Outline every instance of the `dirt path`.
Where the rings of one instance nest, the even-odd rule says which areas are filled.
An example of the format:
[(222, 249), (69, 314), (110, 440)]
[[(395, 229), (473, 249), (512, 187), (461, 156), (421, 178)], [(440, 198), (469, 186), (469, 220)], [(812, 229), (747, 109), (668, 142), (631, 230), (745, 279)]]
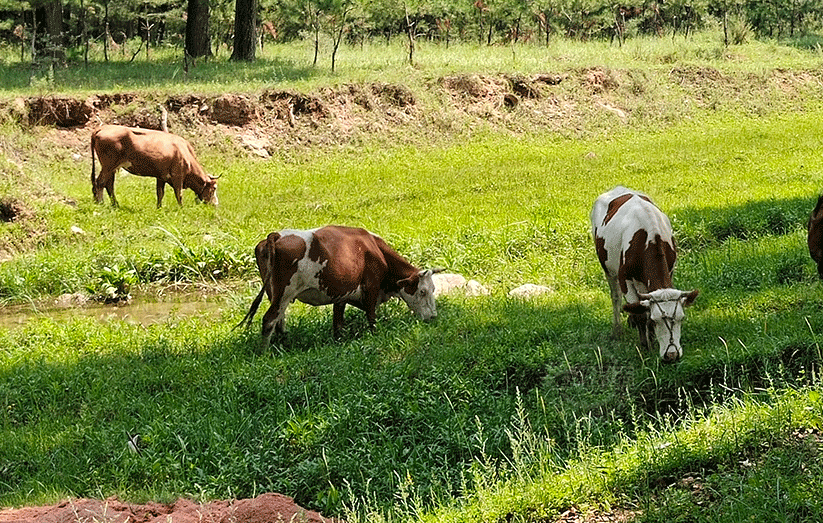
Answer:
[(112, 497), (106, 500), (76, 499), (66, 500), (55, 505), (0, 510), (0, 523), (292, 523), (332, 523), (338, 520), (323, 517), (319, 513), (304, 509), (296, 504), (291, 497), (269, 493), (250, 499), (196, 503), (190, 500), (180, 499), (172, 504), (149, 503), (145, 504), (124, 503)]

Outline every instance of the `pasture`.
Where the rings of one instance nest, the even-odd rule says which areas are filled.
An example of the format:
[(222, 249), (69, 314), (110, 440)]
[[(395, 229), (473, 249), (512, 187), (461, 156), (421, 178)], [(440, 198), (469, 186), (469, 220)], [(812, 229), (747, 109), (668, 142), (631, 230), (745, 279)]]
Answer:
[[(61, 293), (105, 294), (109, 288), (128, 287), (138, 300), (169, 300), (178, 289), (197, 292), (224, 311), (219, 316), (174, 314), (150, 326), (85, 318), (58, 321), (36, 313), (26, 325), (0, 329), (0, 506), (49, 502), (68, 496), (150, 499), (250, 497), (270, 490), (292, 496), (304, 506), (354, 521), (550, 521), (567, 511), (616, 511), (636, 521), (810, 521), (822, 512), (820, 371), (823, 291), (806, 248), (805, 223), (823, 186), (819, 136), (823, 135), (823, 98), (741, 99), (742, 83), (712, 94), (716, 104), (684, 109), (689, 117), (679, 118), (663, 79), (651, 68), (644, 73), (663, 112), (621, 126), (611, 121), (576, 130), (483, 128), (453, 130), (429, 141), (443, 114), (406, 142), (365, 135), (348, 144), (289, 148), (268, 159), (257, 159), (214, 131), (194, 149), (211, 174), (220, 173), (218, 209), (196, 204), (189, 190), (180, 209), (169, 201), (157, 211), (152, 180), (117, 174), (118, 209), (93, 204), (89, 182), (88, 129), (70, 132), (6, 121), (0, 131), (0, 188), (26, 204), (28, 217), (3, 224), (0, 234), (9, 259), (0, 265), (0, 300), (43, 308)], [(270, 231), (286, 227), (306, 228), (330, 223), (366, 227), (420, 267), (438, 266), (479, 281), (492, 292), (486, 297), (441, 296), (436, 322), (420, 323), (396, 300), (379, 308), (376, 333), (369, 333), (361, 311), (347, 310), (347, 332), (339, 342), (331, 338), (331, 308), (289, 307), (286, 342), (259, 348), (259, 317), (252, 330), (233, 330), (259, 288), (252, 248)], [(647, 192), (672, 220), (679, 249), (674, 285), (702, 291), (683, 324), (684, 358), (675, 365), (662, 365), (655, 353), (639, 352), (634, 334), (612, 341), (608, 289), (590, 239), (588, 215), (595, 197), (618, 183)], [(549, 286), (553, 292), (531, 299), (512, 299), (506, 292), (525, 282)], [(602, 49), (636, 65), (653, 51)], [(813, 51), (788, 50), (803, 66), (819, 60)], [(750, 69), (764, 68), (759, 46), (747, 59)], [(139, 433), (141, 453), (129, 453), (127, 439)]]

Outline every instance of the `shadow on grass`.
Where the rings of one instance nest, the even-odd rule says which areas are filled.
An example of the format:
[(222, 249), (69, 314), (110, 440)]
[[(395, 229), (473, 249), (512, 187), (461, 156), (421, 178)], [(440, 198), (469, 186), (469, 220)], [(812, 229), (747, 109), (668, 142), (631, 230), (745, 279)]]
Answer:
[[(746, 348), (732, 345), (728, 354), (714, 355), (689, 347), (684, 362), (662, 367), (656, 355), (637, 353), (634, 332), (612, 342), (606, 292), (599, 301), (570, 303), (561, 297), (521, 300), (504, 297), (441, 299), (436, 322), (417, 322), (403, 303), (394, 300), (380, 308), (376, 333), (365, 332), (362, 311), (346, 312), (352, 330), (339, 342), (332, 340), (330, 308), (297, 309), (286, 321), (289, 344), (259, 351), (259, 320), (249, 330), (227, 330), (241, 317), (224, 318), (219, 325), (207, 320), (175, 321), (147, 328), (79, 322), (35, 327), (20, 335), (4, 334), (10, 348), (0, 366), (0, 447), (6, 481), (0, 483), (0, 501), (22, 488), (34, 496), (63, 491), (76, 496), (108, 495), (127, 486), (132, 493), (195, 492), (208, 497), (248, 497), (266, 490), (292, 495), (301, 505), (334, 513), (332, 490), (347, 484), (357, 496), (370, 496), (390, 505), (398, 489), (397, 469), (413, 477), (422, 497), (447, 498), (460, 484), (462, 475), (481, 453), (496, 459), (510, 455), (508, 434), (522, 400), (533, 431), (557, 442), (559, 455), (572, 455), (582, 445), (611, 446), (662, 412), (683, 413), (683, 408), (716, 400), (718, 386), (733, 390), (760, 384), (780, 366), (798, 374), (815, 360), (804, 337), (760, 340)], [(720, 333), (724, 325), (698, 315), (685, 328), (684, 338), (699, 341)], [(127, 436), (141, 434), (141, 455), (128, 452)]]
[(668, 213), (672, 220), (676, 238), (680, 247), (687, 249), (698, 249), (717, 244), (731, 238), (745, 240), (770, 235), (778, 236), (788, 234), (805, 227), (809, 217), (816, 203), (818, 195), (814, 194), (806, 198), (778, 199), (748, 202), (742, 205), (704, 207), (700, 208), (681, 208), (672, 210)]

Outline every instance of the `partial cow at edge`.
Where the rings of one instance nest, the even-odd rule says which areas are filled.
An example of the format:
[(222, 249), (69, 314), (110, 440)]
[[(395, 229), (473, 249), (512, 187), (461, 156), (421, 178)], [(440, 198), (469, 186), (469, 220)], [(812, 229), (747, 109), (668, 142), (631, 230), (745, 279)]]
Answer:
[[(156, 178), (157, 208), (161, 207), (166, 183), (173, 188), (178, 204), (182, 207), (182, 191), (187, 188), (193, 190), (200, 201), (217, 206), (217, 178), (207, 174), (196, 158), (194, 151), (189, 142), (179, 136), (161, 131), (115, 125), (103, 125), (92, 133), (91, 140), (92, 168), (91, 179), (94, 199), (98, 203), (103, 203), (103, 189), (105, 188), (114, 207), (118, 206), (114, 192), (114, 181), (117, 170), (122, 167), (132, 174)], [(99, 177), (95, 177), (95, 154), (100, 159), (101, 168)]]
[(823, 194), (818, 199), (817, 203), (810, 217), (807, 225), (808, 231), (808, 247), (811, 257), (816, 262), (819, 276), (823, 280)]
[(591, 214), (592, 231), (597, 254), (609, 285), (613, 310), (613, 337), (621, 335), (620, 309), (624, 297), (626, 302), (622, 309), (630, 313), (629, 324), (638, 328), (641, 345), (648, 349), (652, 346), (651, 330), (658, 342), (660, 357), (667, 362), (675, 361), (683, 355), (680, 341), (681, 325), (685, 315), (685, 308), (691, 306), (698, 295), (698, 289), (687, 292), (672, 288), (672, 274), (676, 258), (676, 250), (670, 220), (645, 194), (619, 186), (596, 198)]
[(271, 233), (255, 247), (256, 262), (263, 282), (261, 289), (240, 325), (250, 325), (265, 293), (272, 303), (262, 319), (262, 334), (264, 346), (268, 347), (274, 330), (283, 335), (286, 309), (295, 299), (313, 306), (333, 304), (333, 333), (337, 339), (344, 324), (344, 310), (347, 303), (365, 311), (370, 330), (375, 328), (377, 306), (394, 297), (401, 298), (420, 319), (427, 320), (436, 317), (435, 290), (432, 275), (443, 269), (419, 270), (395, 251), (381, 238), (363, 229), (332, 225), (310, 230), (285, 230)]

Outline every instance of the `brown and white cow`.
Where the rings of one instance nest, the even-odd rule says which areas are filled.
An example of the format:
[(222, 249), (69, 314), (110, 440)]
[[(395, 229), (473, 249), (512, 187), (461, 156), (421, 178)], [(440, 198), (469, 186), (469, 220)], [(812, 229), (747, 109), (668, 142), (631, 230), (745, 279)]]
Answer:
[(284, 319), (286, 309), (295, 299), (314, 306), (333, 304), (333, 334), (338, 337), (343, 326), (345, 305), (351, 304), (365, 311), (369, 326), (373, 330), (376, 319), (376, 308), (392, 297), (400, 297), (420, 319), (427, 320), (437, 316), (432, 275), (442, 269), (419, 270), (407, 261), (378, 236), (363, 229), (332, 225), (310, 230), (284, 230), (270, 234), (255, 247), (255, 258), (264, 284), (240, 325), (250, 325), (265, 292), (272, 304), (262, 319), (262, 334), (265, 347), (269, 344), (274, 330), (284, 334)]
[(823, 280), (823, 194), (818, 199), (817, 203), (810, 217), (807, 225), (808, 231), (808, 238), (807, 238), (809, 253), (817, 265), (819, 277)]
[[(92, 133), (91, 140), (92, 168), (91, 179), (94, 199), (98, 203), (103, 203), (103, 188), (107, 190), (113, 206), (118, 206), (114, 192), (114, 180), (116, 171), (122, 167), (132, 174), (156, 178), (157, 208), (161, 207), (166, 183), (173, 188), (178, 204), (182, 207), (182, 191), (186, 188), (192, 189), (200, 201), (217, 205), (217, 178), (208, 175), (197, 160), (193, 149), (189, 142), (179, 136), (161, 131), (115, 125), (104, 125)], [(100, 159), (101, 169), (99, 177), (95, 177), (95, 154)]]
[(676, 249), (669, 218), (644, 194), (619, 186), (597, 197), (591, 213), (592, 230), (597, 254), (609, 284), (613, 310), (613, 337), (621, 334), (620, 310), (623, 297), (627, 303), (622, 309), (630, 313), (629, 324), (638, 327), (641, 344), (648, 349), (651, 345), (651, 329), (657, 339), (661, 358), (665, 361), (674, 361), (681, 357), (680, 333), (686, 307), (692, 305), (700, 291), (683, 292), (672, 288), (672, 273), (676, 258)]

